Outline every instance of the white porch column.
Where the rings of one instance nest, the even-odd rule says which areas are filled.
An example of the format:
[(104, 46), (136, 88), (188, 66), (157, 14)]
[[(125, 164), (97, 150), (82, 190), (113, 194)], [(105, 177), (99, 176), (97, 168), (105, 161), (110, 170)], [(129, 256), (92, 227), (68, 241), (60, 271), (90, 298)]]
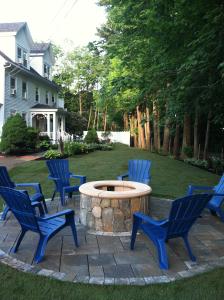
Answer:
[(53, 112), (53, 142), (56, 143), (56, 114), (57, 113)]
[(50, 138), (50, 113), (47, 113), (47, 133)]

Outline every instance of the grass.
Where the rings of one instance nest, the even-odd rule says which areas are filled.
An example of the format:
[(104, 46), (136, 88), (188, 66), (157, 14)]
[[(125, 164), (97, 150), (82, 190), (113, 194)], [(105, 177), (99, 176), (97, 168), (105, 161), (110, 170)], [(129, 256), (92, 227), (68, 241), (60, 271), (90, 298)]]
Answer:
[[(127, 171), (127, 167), (128, 159), (150, 159), (152, 163), (151, 171), (152, 175), (152, 179), (151, 186), (153, 191), (153, 195), (174, 198), (184, 195), (188, 186), (190, 183), (199, 185), (214, 185), (219, 181), (219, 176), (165, 156), (161, 156), (147, 151), (131, 148), (121, 144), (117, 144), (114, 151), (97, 151), (86, 155), (79, 155), (69, 159), (70, 161), (70, 170), (76, 174), (86, 175), (88, 181), (108, 179), (116, 179), (117, 176)], [(51, 181), (47, 179), (48, 173), (45, 161), (31, 161), (18, 166), (9, 172), (15, 182), (40, 182), (42, 186), (43, 192), (46, 197), (50, 197), (52, 193), (54, 185)]]
[(210, 299), (215, 300), (224, 299), (224, 289), (223, 287), (224, 281), (223, 277), (224, 269), (222, 268), (201, 275), (167, 284), (160, 284), (144, 286), (102, 286), (78, 284), (70, 283), (24, 273), (17, 271), (3, 265), (0, 265), (0, 300), (18, 300), (23, 299), (36, 300), (65, 299), (67, 300), (72, 299), (79, 300), (83, 299), (100, 300), (141, 300), (145, 299), (156, 300), (168, 299), (177, 300), (183, 300), (188, 299), (193, 300), (197, 300), (201, 299), (205, 300)]
[[(224, 299), (224, 269), (218, 269), (202, 275), (168, 284), (161, 284), (137, 287), (129, 286), (101, 286), (78, 284), (59, 281), (29, 274), (23, 273), (0, 264), (0, 300), (40, 299), (95, 299), (99, 300), (124, 299), (139, 299), (154, 299), (158, 300), (163, 299), (213, 299)], [(173, 198), (181, 196), (184, 194), (189, 183), (206, 185), (213, 185), (218, 182), (219, 177), (208, 172), (172, 159), (168, 157), (161, 156), (141, 150), (131, 148), (121, 145), (116, 145), (115, 150), (103, 152), (99, 151), (84, 155), (74, 157), (70, 159), (70, 169), (77, 174), (82, 174), (87, 175), (88, 181), (104, 179), (116, 179), (117, 175), (121, 174), (127, 170), (127, 163), (128, 159), (135, 158), (150, 159), (152, 162), (152, 187), (154, 195)], [(53, 185), (47, 178), (48, 172), (44, 161), (34, 161), (18, 166), (9, 172), (15, 182), (40, 182), (46, 197), (50, 196), (53, 189)]]

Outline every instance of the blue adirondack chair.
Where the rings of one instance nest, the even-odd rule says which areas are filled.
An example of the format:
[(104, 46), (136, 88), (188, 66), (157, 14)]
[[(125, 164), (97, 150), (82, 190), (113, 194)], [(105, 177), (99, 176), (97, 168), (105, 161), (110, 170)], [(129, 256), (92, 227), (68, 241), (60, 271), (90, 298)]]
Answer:
[[(70, 209), (65, 210), (51, 215), (46, 215), (43, 217), (38, 217), (35, 215), (35, 211), (32, 205), (28, 194), (17, 190), (5, 187), (0, 187), (0, 194), (3, 198), (12, 211), (14, 215), (20, 224), (21, 228), (21, 232), (19, 237), (15, 246), (11, 251), (15, 253), (18, 249), (23, 238), (26, 232), (30, 230), (31, 231), (38, 233), (40, 237), (39, 241), (34, 258), (34, 262), (39, 263), (43, 259), (48, 241), (58, 232), (66, 226), (70, 226), (71, 228), (75, 244), (78, 248), (78, 244), (76, 228), (74, 220), (74, 211)], [(65, 216), (65, 218), (60, 218), (61, 216)]]
[[(14, 188), (14, 189), (18, 187), (24, 189), (27, 187), (31, 187), (34, 189), (35, 193), (30, 196), (31, 201), (34, 205), (35, 206), (39, 206), (40, 212), (42, 214), (44, 213), (43, 208), (37, 204), (36, 203), (36, 202), (40, 202), (43, 204), (45, 212), (47, 213), (48, 212), (46, 204), (44, 197), (42, 193), (41, 186), (39, 183), (23, 183), (17, 184), (12, 181), (11, 180), (8, 173), (7, 168), (4, 166), (0, 166), (0, 186), (12, 188)], [(10, 208), (6, 205), (3, 211), (1, 219), (4, 221)]]
[(224, 203), (224, 196), (218, 195), (217, 194), (224, 194), (224, 174), (223, 174), (219, 182), (216, 186), (199, 186), (189, 185), (187, 194), (190, 195), (191, 195), (196, 191), (204, 190), (206, 191), (210, 191), (214, 193), (216, 193), (215, 194), (212, 198), (207, 205), (207, 207), (210, 211), (211, 213), (216, 215), (217, 214), (221, 219), (223, 223), (224, 221), (224, 207), (222, 207)]
[(211, 194), (196, 194), (198, 195), (187, 196), (173, 201), (169, 216), (169, 218), (164, 220), (159, 221), (155, 220), (150, 217), (143, 214), (139, 212), (133, 213), (133, 226), (131, 240), (131, 248), (133, 251), (135, 242), (138, 229), (142, 229), (145, 234), (151, 239), (158, 251), (159, 263), (161, 269), (168, 269), (168, 260), (165, 243), (170, 239), (178, 237), (182, 237), (184, 241), (189, 255), (192, 261), (196, 261), (196, 257), (193, 255), (188, 239), (188, 234), (190, 229), (205, 207), (212, 196)]
[[(54, 192), (52, 196), (52, 200), (54, 199), (56, 192), (60, 193), (61, 204), (65, 206), (65, 194), (68, 193), (70, 198), (71, 196), (72, 198), (72, 193), (78, 191), (79, 191), (79, 186), (84, 183), (86, 182), (86, 176), (78, 175), (72, 174), (74, 173), (69, 172), (69, 164), (68, 160), (64, 159), (54, 159), (46, 161), (47, 166), (49, 170), (50, 174), (48, 178), (53, 180), (55, 184), (55, 188)], [(70, 185), (70, 179), (72, 178), (76, 178), (80, 180), (80, 184), (78, 185)]]
[(151, 179), (150, 171), (151, 165), (151, 161), (149, 160), (129, 160), (128, 163), (128, 172), (117, 177), (117, 180), (122, 180), (127, 177), (131, 181), (141, 182), (142, 183), (149, 184), (149, 183)]

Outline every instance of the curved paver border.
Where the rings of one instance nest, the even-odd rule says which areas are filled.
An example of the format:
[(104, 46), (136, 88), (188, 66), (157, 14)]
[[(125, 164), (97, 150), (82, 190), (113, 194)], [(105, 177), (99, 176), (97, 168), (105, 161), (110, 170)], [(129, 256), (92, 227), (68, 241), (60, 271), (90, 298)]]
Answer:
[(69, 280), (66, 275), (66, 273), (58, 272), (51, 270), (38, 267), (38, 265), (34, 266), (23, 262), (17, 259), (12, 257), (4, 252), (5, 251), (0, 250), (0, 262), (6, 265), (23, 272), (39, 275), (45, 276), (50, 278), (57, 279), (63, 281), (68, 281), (78, 283), (96, 284), (103, 285), (144, 285), (162, 283), (167, 283), (171, 282), (185, 278), (192, 277), (199, 274), (212, 270), (218, 267), (224, 267), (224, 256), (219, 258), (218, 260), (213, 261), (206, 264), (202, 264), (198, 265), (194, 263), (188, 263), (189, 270), (181, 271), (174, 276), (167, 275), (159, 276), (142, 277), (124, 278), (97, 277), (84, 276), (74, 280)]

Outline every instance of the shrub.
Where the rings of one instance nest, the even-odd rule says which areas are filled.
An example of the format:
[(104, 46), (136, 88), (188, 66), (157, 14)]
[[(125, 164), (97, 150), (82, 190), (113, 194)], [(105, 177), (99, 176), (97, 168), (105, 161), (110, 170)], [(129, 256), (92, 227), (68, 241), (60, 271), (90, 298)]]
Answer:
[(209, 156), (209, 162), (211, 167), (215, 172), (217, 174), (221, 174), (224, 170), (224, 159), (222, 159), (219, 157), (215, 156), (211, 156), (210, 158)]
[(95, 143), (99, 143), (99, 141), (97, 133), (95, 129), (92, 129), (88, 131), (84, 139), (84, 141), (88, 144)]
[(198, 160), (193, 158), (189, 158), (184, 160), (185, 162), (198, 167), (206, 169), (208, 168), (208, 162), (205, 160)]
[(58, 159), (63, 158), (63, 156), (59, 151), (55, 150), (49, 150), (45, 152), (44, 157), (44, 158), (49, 159)]
[(1, 143), (1, 151), (5, 152), (7, 154), (15, 154), (27, 152), (27, 145), (26, 141), (28, 129), (27, 128), (25, 120), (18, 114), (15, 115), (8, 118), (6, 122), (3, 126), (2, 132)]
[(47, 150), (51, 148), (51, 145), (49, 141), (45, 140), (44, 140), (40, 142), (38, 146), (40, 150), (44, 151)]
[(84, 143), (72, 142), (66, 142), (64, 145), (64, 153), (68, 155), (69, 156), (75, 155), (77, 154), (88, 153), (88, 145)]
[(39, 137), (39, 131), (33, 128), (33, 127), (29, 127), (27, 128), (26, 139), (26, 144), (27, 150), (34, 151), (36, 150)]
[(188, 158), (194, 157), (193, 156), (193, 148), (189, 146), (187, 146), (183, 147), (183, 151), (182, 149), (184, 155)]

